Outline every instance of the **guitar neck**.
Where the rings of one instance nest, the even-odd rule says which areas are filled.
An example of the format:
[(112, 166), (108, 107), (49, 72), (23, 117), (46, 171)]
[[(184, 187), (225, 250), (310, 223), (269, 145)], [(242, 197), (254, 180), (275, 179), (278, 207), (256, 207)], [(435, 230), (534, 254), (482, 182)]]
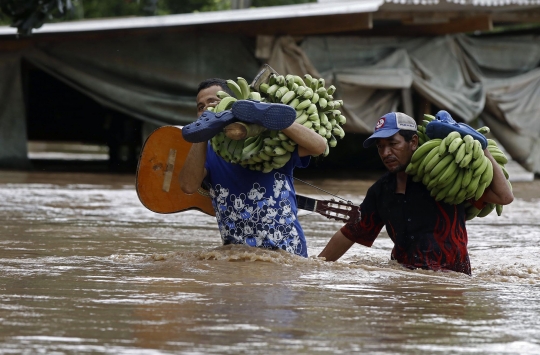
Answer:
[(318, 213), (328, 218), (347, 222), (350, 221), (357, 221), (360, 217), (360, 208), (350, 202), (345, 203), (343, 202), (331, 200), (319, 200), (296, 194), (297, 206), (300, 209)]
[(296, 196), (297, 206), (300, 210), (301, 209), (313, 212), (317, 212), (317, 200), (312, 198), (297, 194)]

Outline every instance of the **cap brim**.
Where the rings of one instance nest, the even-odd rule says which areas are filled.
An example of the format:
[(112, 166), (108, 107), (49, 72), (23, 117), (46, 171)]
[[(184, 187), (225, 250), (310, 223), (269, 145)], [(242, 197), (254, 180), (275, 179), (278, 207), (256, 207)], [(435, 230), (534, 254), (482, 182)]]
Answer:
[(375, 144), (375, 140), (381, 138), (386, 138), (390, 137), (399, 132), (400, 128), (397, 128), (393, 129), (383, 129), (373, 134), (367, 139), (363, 142), (363, 147), (366, 148), (370, 147), (374, 142)]

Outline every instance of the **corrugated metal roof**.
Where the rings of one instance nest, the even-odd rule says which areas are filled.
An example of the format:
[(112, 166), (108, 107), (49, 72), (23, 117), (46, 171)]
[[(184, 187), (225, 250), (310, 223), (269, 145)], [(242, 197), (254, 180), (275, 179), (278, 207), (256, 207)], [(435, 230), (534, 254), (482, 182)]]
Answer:
[[(441, 12), (450, 11), (464, 12), (468, 11), (485, 12), (501, 12), (522, 11), (531, 8), (538, 9), (540, 6), (540, 0), (385, 0), (385, 2), (379, 9), (379, 13), (392, 8), (393, 11), (437, 11)], [(322, 1), (330, 1), (328, 0), (319, 0)]]
[[(435, 5), (447, 3), (457, 4), (462, 5), (485, 6), (500, 6), (519, 5), (521, 6), (540, 5), (540, 0), (383, 0), (387, 3), (392, 3), (406, 5)], [(326, 4), (351, 3), (358, 2), (362, 0), (318, 0), (318, 3)]]
[(400, 4), (423, 5), (432, 5), (444, 3), (451, 3), (461, 5), (486, 6), (494, 7), (499, 6), (518, 5), (522, 6), (535, 5), (540, 5), (540, 0), (385, 0), (385, 2)]

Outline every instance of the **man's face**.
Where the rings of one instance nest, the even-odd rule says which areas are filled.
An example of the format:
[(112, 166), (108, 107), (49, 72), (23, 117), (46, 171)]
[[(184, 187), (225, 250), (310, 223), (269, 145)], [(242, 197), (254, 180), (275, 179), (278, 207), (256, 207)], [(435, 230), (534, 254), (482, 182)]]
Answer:
[(382, 138), (378, 139), (376, 144), (379, 155), (387, 169), (392, 173), (397, 173), (405, 170), (410, 161), (412, 155), (416, 149), (418, 144), (418, 138), (415, 134), (409, 143), (405, 141), (404, 137), (397, 133), (388, 138)]
[(214, 107), (221, 101), (217, 96), (217, 92), (223, 90), (220, 86), (216, 85), (209, 87), (200, 91), (197, 96), (197, 118), (209, 107)]

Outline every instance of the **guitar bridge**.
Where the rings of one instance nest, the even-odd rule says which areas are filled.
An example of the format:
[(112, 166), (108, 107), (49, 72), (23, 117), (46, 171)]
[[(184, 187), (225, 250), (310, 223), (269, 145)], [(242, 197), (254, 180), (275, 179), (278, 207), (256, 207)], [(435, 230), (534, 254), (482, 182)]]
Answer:
[(165, 171), (164, 178), (162, 186), (162, 190), (166, 192), (169, 192), (173, 174), (176, 157), (177, 150), (173, 149), (170, 149), (169, 152), (168, 156), (166, 169)]

